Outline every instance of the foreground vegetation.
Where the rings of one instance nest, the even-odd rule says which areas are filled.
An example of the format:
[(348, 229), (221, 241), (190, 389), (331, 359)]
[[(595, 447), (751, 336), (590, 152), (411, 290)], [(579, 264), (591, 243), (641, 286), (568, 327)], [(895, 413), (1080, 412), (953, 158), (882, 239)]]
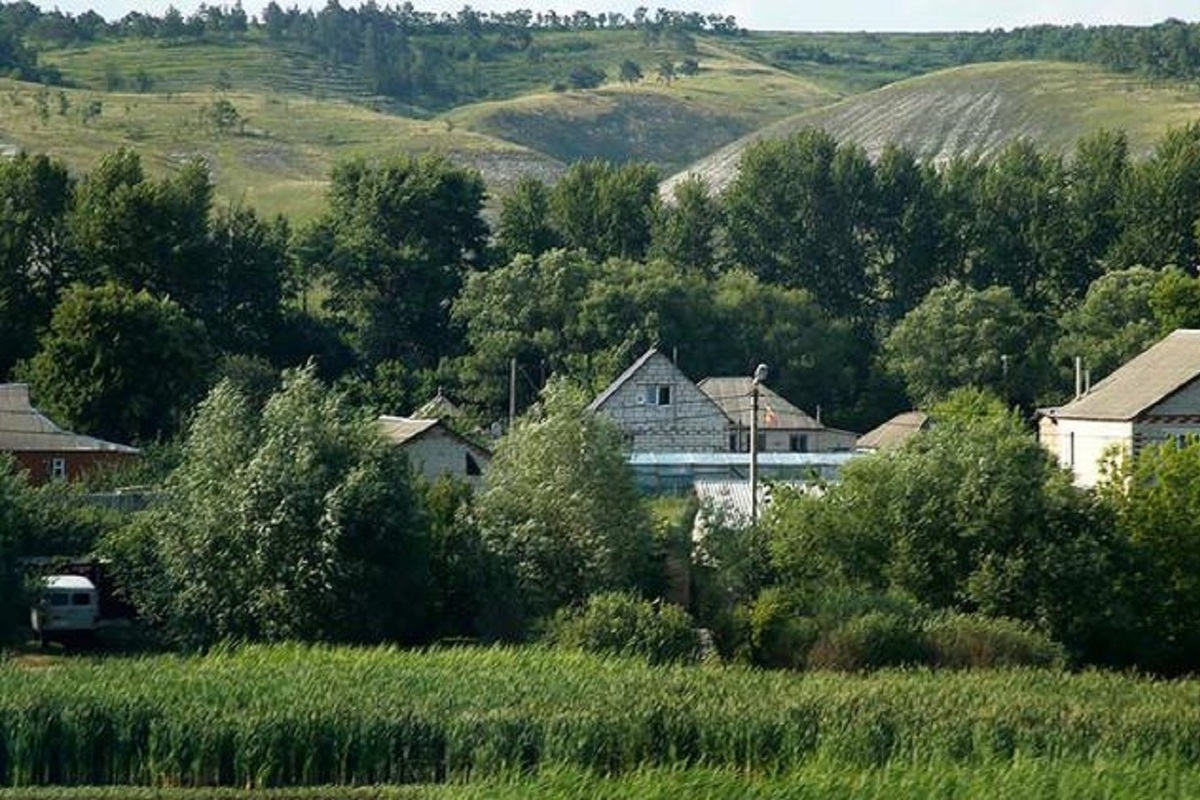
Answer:
[(1200, 685), (1189, 682), (1154, 682), (1128, 676), (1030, 671), (982, 673), (882, 673), (870, 676), (792, 675), (727, 668), (664, 667), (533, 649), (441, 650), (426, 653), (282, 646), (215, 651), (204, 657), (66, 662), (46, 670), (10, 665), (0, 669), (0, 784), (218, 785), (257, 787), (289, 785), (457, 782), (509, 778), (558, 767), (610, 777), (652, 767), (700, 767), (762, 775), (800, 769), (834, 782), (862, 769), (887, 768), (865, 779), (886, 785), (889, 770), (913, 770), (916, 787), (937, 787), (940, 781), (976, 782), (975, 769), (1002, 776), (1017, 766), (1016, 781), (1052, 782), (1060, 765), (1083, 782), (1092, 772), (1145, 770), (1149, 781), (1168, 787), (1200, 758)]
[(938, 797), (970, 798), (1025, 797), (1140, 799), (1145, 797), (1184, 798), (1200, 792), (1200, 774), (1193, 767), (1162, 761), (1107, 763), (1099, 766), (1034, 760), (976, 765), (946, 764), (891, 765), (877, 769), (849, 771), (837, 765), (813, 764), (780, 774), (750, 773), (738, 770), (653, 768), (609, 778), (575, 769), (551, 769), (515, 779), (455, 784), (354, 787), (310, 787), (277, 789), (94, 787), (42, 787), (0, 791), (0, 798), (38, 800), (287, 800), (405, 800), (419, 798), (438, 800), (553, 798), (589, 797), (599, 800), (671, 800), (678, 797), (795, 800), (850, 796), (867, 800), (899, 800)]

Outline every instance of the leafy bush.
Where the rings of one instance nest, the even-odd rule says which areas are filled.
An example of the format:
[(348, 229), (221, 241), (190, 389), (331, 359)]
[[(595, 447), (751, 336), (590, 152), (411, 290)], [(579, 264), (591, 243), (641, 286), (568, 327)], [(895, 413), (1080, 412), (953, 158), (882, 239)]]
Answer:
[(624, 592), (607, 592), (592, 596), (581, 610), (561, 609), (552, 617), (546, 639), (558, 646), (579, 648), (589, 652), (643, 657), (651, 663), (696, 661), (699, 651), (699, 637), (691, 618), (683, 609), (671, 604), (651, 603)]
[(772, 668), (804, 668), (808, 653), (820, 634), (815, 619), (798, 615), (795, 602), (778, 588), (769, 588), (761, 593), (755, 601), (750, 612), (750, 636), (754, 662), (761, 666)]
[(1063, 647), (1028, 624), (1005, 618), (990, 618), (977, 615), (943, 614), (926, 621), (924, 628), (924, 639), (931, 665), (952, 668), (989, 668), (1019, 666), (1060, 666), (1067, 660)]
[(808, 655), (809, 668), (856, 671), (895, 666), (919, 664), (926, 662), (926, 654), (920, 626), (911, 616), (883, 611), (873, 611), (850, 619), (821, 635), (813, 645)]

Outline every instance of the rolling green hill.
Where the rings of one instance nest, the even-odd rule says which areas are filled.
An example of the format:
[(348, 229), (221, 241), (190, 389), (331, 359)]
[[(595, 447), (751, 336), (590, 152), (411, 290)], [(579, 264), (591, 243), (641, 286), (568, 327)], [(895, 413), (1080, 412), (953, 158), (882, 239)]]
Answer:
[[(1014, 137), (1025, 135), (1048, 149), (1066, 150), (1083, 134), (1100, 127), (1127, 129), (1135, 152), (1143, 151), (1169, 126), (1193, 118), (1200, 109), (1200, 91), (1182, 84), (1156, 83), (1090, 66), (1052, 62), (1007, 62), (954, 68), (897, 80), (954, 62), (962, 43), (944, 34), (765, 34), (650, 39), (633, 30), (538, 31), (532, 46), (448, 68), (441, 108), (417, 107), (373, 94), (353, 67), (333, 65), (299, 44), (269, 41), (257, 32), (235, 40), (217, 37), (197, 40), (119, 39), (42, 50), (40, 60), (60, 72), (68, 89), (0, 81), (0, 153), (17, 148), (57, 155), (79, 170), (86, 170), (103, 154), (123, 145), (138, 149), (151, 171), (163, 171), (187, 157), (204, 157), (213, 171), (220, 199), (305, 219), (320, 209), (329, 169), (341, 158), (436, 151), (482, 172), (496, 198), (522, 174), (551, 180), (571, 161), (590, 158), (649, 161), (665, 171), (699, 172), (716, 188), (727, 183), (746, 144), (815, 124), (874, 153), (892, 141), (935, 160), (971, 151), (986, 156)], [(608, 81), (593, 90), (568, 89), (563, 77), (582, 63), (604, 70)], [(657, 64), (696, 59), (698, 72), (666, 81), (657, 76)], [(627, 84), (617, 80), (621, 62), (636, 62), (645, 78)], [(231, 105), (237, 117), (218, 125), (215, 112), (220, 104)]]
[(821, 108), (801, 113), (754, 132), (702, 159), (664, 183), (666, 191), (686, 174), (698, 174), (716, 191), (732, 181), (742, 152), (752, 143), (768, 138), (782, 138), (809, 126), (821, 127), (842, 141), (856, 142), (873, 156), (890, 143), (905, 146), (926, 160), (941, 161), (969, 153), (988, 158), (1015, 138), (1027, 138), (1047, 151), (1067, 153), (1081, 136), (1100, 128), (1122, 129), (1128, 134), (1133, 155), (1143, 155), (1166, 130), (1200, 116), (1200, 88), (1119, 75), (1092, 66), (1054, 62), (1006, 62), (949, 69), (895, 83)]

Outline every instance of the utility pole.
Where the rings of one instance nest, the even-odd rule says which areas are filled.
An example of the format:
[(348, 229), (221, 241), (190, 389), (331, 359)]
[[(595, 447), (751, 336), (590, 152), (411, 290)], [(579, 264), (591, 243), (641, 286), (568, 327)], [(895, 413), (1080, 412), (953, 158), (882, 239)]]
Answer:
[(758, 422), (759, 388), (760, 383), (766, 379), (768, 371), (766, 364), (759, 364), (755, 370), (752, 382), (751, 393), (751, 400), (752, 412), (750, 426), (750, 483), (751, 505), (751, 525), (758, 525)]

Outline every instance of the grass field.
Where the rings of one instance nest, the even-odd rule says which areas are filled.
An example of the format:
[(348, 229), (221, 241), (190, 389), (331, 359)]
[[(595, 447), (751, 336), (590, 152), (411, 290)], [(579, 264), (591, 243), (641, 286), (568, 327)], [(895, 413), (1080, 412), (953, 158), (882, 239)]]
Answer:
[(1018, 781), (1051, 781), (1061, 774), (1078, 781), (1124, 780), (1195, 786), (1200, 758), (1200, 683), (1158, 682), (1111, 674), (1074, 675), (1043, 671), (979, 673), (783, 674), (714, 667), (652, 668), (633, 662), (534, 649), (444, 650), (427, 653), (295, 647), (257, 648), (217, 652), (203, 658), (73, 659), (32, 669), (12, 663), (0, 669), (0, 785), (89, 784), (262, 787), (278, 786), (461, 783), (525, 780), (562, 770), (634, 781), (643, 770), (685, 771), (662, 780), (704, 780), (688, 772), (695, 768), (763, 780), (794, 772), (832, 781), (867, 775), (884, 790), (890, 780), (922, 788), (943, 779), (986, 787), (988, 772)]

